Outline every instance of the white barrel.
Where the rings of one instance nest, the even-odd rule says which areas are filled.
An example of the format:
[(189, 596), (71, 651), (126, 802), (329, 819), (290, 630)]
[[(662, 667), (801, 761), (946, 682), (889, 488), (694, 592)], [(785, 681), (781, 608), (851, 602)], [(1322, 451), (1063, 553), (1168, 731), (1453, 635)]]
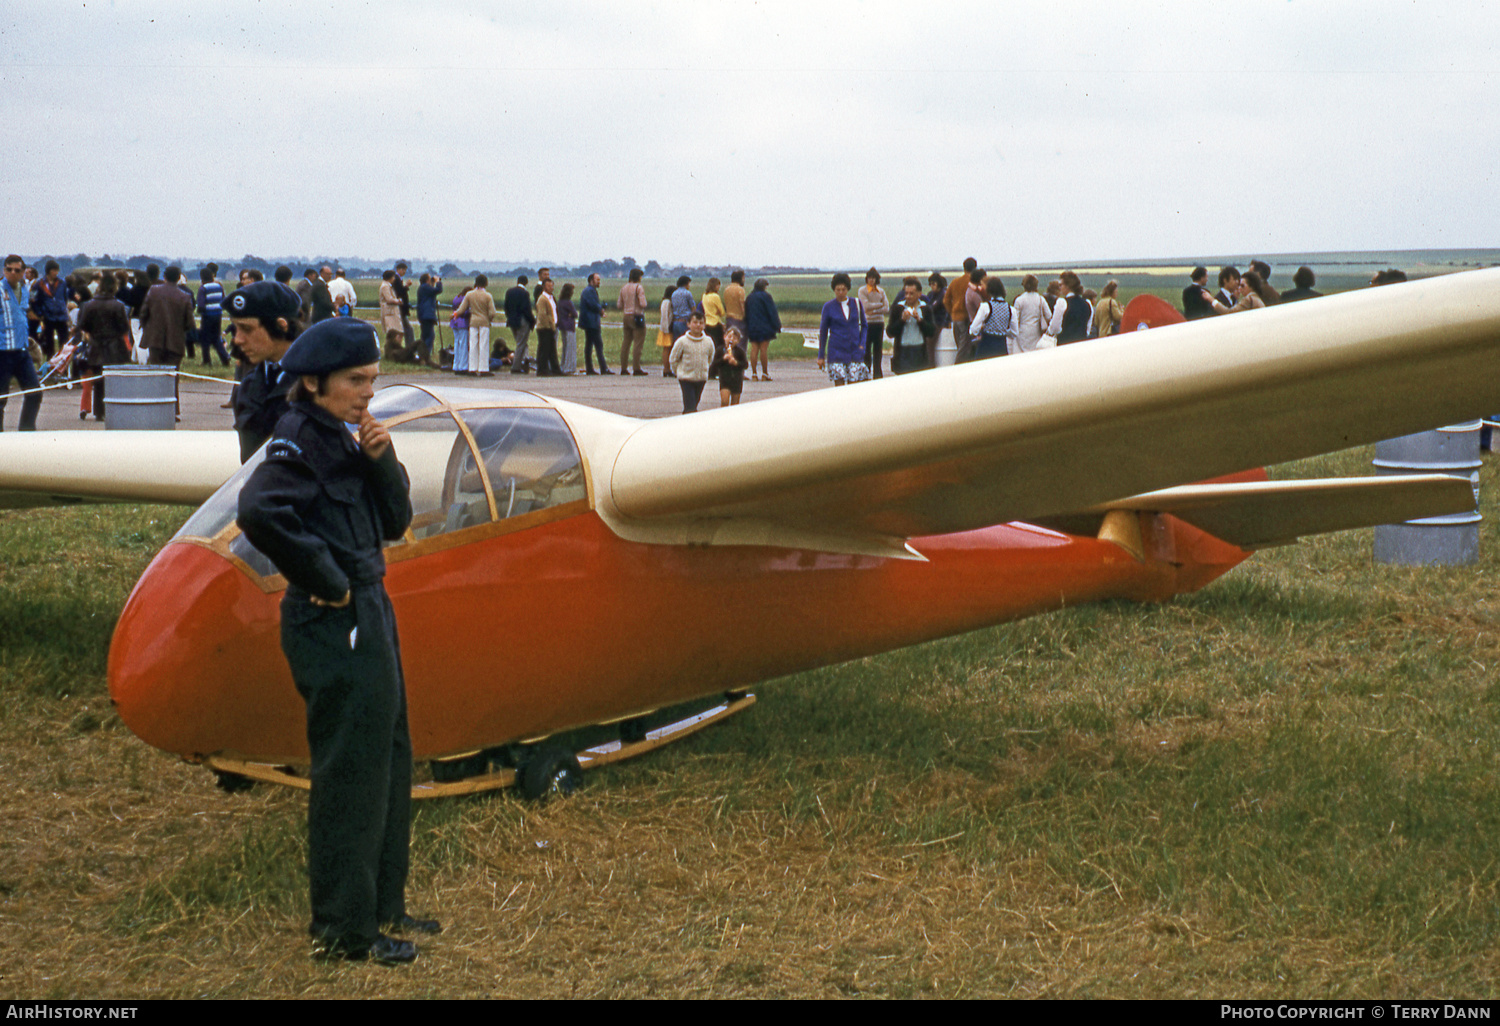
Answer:
[(1464, 565), (1478, 562), (1480, 512), (1478, 513), (1481, 421), (1477, 420), (1377, 442), (1375, 464), (1377, 475), (1384, 476), (1418, 473), (1442, 473), (1469, 478), (1475, 494), (1475, 511), (1419, 519), (1397, 524), (1376, 526), (1373, 557), (1379, 563), (1403, 565)]
[(940, 329), (935, 349), (935, 366), (940, 367), (952, 366), (956, 363), (957, 346), (953, 329), (949, 326)]
[(104, 367), (106, 428), (112, 430), (174, 430), (176, 421), (175, 370), (162, 366), (125, 364)]

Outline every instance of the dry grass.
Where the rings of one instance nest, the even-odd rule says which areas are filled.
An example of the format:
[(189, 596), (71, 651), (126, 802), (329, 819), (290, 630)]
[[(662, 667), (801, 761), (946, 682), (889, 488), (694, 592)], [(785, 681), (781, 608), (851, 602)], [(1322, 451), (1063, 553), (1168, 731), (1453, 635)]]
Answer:
[[(540, 809), (505, 795), (422, 804), (415, 827), (410, 907), (447, 924), (411, 969), (313, 963), (307, 954), (302, 795), (268, 788), (227, 797), (206, 773), (144, 747), (117, 722), (102, 694), (102, 662), (33, 619), (13, 629), (1, 660), (0, 767), (13, 785), (0, 795), (0, 949), (7, 993), (31, 997), (475, 996), (1492, 997), (1500, 970), (1500, 872), (1493, 851), (1500, 815), (1494, 748), (1500, 737), (1500, 612), (1490, 583), (1500, 560), (1489, 537), (1480, 567), (1429, 572), (1369, 566), (1367, 534), (1266, 553), (1207, 591), (1154, 608), (1117, 603), (1029, 620), (771, 684), (749, 713), (637, 762), (599, 771), (579, 796)], [(150, 509), (93, 522), (82, 512), (46, 514), (67, 539), (26, 545), (7, 535), (0, 604), (29, 593), (47, 618), (123, 603), (125, 584), (169, 525)], [(86, 597), (58, 567), (73, 552), (97, 562), (113, 551), (120, 581)], [(1368, 453), (1295, 468), (1306, 474), (1359, 472)], [(37, 513), (0, 515), (0, 531), (35, 530)]]
[[(684, 752), (639, 770), (622, 769), (574, 799), (542, 810), (502, 797), (425, 806), (418, 821), (412, 907), (442, 914), (448, 929), (409, 971), (319, 964), (307, 958), (303, 893), (283, 881), (259, 902), (235, 884), (270, 850), (273, 869), (300, 881), (302, 801), (283, 791), (226, 798), (203, 773), (148, 752), (116, 726), (71, 743), (74, 780), (56, 771), (69, 746), (4, 744), (7, 764), (19, 757), (39, 769), (0, 809), (13, 842), (3, 847), (4, 951), (11, 994), (54, 997), (463, 996), (527, 997), (782, 996), (1250, 996), (1492, 993), (1496, 956), (1480, 951), (1438, 966), (1416, 946), (1373, 952), (1367, 937), (1310, 932), (1275, 936), (1204, 901), (1172, 902), (1144, 894), (1106, 868), (1121, 850), (1088, 852), (1076, 862), (1093, 880), (1060, 869), (1046, 843), (957, 832), (912, 840), (935, 809), (961, 802), (987, 812), (1014, 792), (950, 770), (888, 781), (851, 759), (808, 810), (801, 786), (770, 767), (743, 777), (726, 757)], [(1008, 760), (1011, 778), (1036, 780), (1061, 753), (1021, 749)], [(1043, 798), (1012, 806), (1010, 816), (1046, 815)], [(1072, 741), (1068, 758), (1097, 765), (1098, 753)], [(874, 822), (900, 823), (899, 838), (871, 828)], [(180, 903), (162, 900), (173, 887), (190, 892)], [(1274, 899), (1251, 894), (1252, 907)]]

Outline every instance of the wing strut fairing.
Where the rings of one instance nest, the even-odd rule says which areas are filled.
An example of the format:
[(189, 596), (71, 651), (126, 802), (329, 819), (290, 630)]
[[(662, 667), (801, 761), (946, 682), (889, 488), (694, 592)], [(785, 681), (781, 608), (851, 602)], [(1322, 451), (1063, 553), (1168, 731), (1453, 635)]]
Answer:
[(1236, 547), (1248, 550), (1290, 543), (1304, 536), (1367, 527), (1425, 517), (1473, 511), (1477, 500), (1469, 479), (1437, 474), (1341, 479), (1208, 483), (1175, 487), (1118, 500), (1082, 512), (1035, 519), (1034, 523), (1071, 534), (1100, 536), (1111, 515), (1118, 513), (1168, 513)]

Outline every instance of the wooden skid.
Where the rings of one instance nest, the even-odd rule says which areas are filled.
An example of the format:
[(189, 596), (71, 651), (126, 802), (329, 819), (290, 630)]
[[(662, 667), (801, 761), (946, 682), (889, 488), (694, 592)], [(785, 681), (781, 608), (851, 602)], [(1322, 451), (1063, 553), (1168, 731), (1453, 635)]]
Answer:
[(496, 772), (478, 775), (457, 781), (441, 783), (437, 782), (414, 784), (411, 791), (412, 799), (424, 799), (474, 794), (492, 790), (499, 790), (512, 786), (517, 778), (515, 770), (507, 768)]
[(618, 741), (592, 747), (576, 753), (581, 767), (586, 770), (635, 757), (679, 739), (744, 710), (756, 702), (755, 694), (741, 693), (701, 712), (648, 732), (644, 740), (629, 743)]
[[(585, 749), (576, 753), (581, 768), (585, 770), (596, 768), (644, 754), (689, 735), (746, 709), (757, 701), (754, 694), (742, 693), (693, 715), (647, 732), (643, 740), (630, 743), (615, 741)], [(516, 772), (512, 768), (446, 783), (435, 782), (416, 784), (411, 789), (412, 799), (425, 799), (473, 794), (510, 787), (516, 782)], [(204, 758), (202, 764), (215, 771), (236, 774), (253, 780), (306, 790), (310, 788), (310, 780), (270, 765), (239, 760), (217, 755)]]
[(304, 790), (310, 790), (310, 780), (304, 777), (294, 775), (272, 765), (245, 761), (222, 756), (206, 756), (201, 763), (214, 771), (239, 775), (257, 781), (282, 785)]

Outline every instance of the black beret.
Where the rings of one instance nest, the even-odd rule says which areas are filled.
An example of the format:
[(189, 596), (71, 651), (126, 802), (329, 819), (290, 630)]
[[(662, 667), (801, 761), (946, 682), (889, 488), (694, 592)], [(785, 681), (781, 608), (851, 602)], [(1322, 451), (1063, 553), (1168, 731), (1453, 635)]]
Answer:
[(288, 287), (278, 282), (255, 282), (248, 286), (237, 289), (223, 302), (231, 317), (276, 319), (281, 318), (291, 319), (297, 316), (301, 307), (300, 297)]
[(375, 330), (369, 323), (354, 317), (336, 317), (317, 322), (306, 330), (293, 342), (280, 362), (282, 369), (297, 375), (322, 375), (349, 367), (379, 363), (380, 351)]

